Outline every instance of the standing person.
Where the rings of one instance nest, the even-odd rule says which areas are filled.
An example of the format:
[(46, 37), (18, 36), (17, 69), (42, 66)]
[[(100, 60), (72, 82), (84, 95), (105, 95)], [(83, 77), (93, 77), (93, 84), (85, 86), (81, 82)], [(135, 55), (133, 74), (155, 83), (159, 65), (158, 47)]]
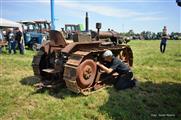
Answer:
[(10, 54), (11, 49), (10, 51), (11, 48), (11, 45), (9, 36), (11, 32), (11, 30), (9, 29), (7, 29), (6, 40), (7, 38), (8, 46), (8, 53)]
[(16, 53), (16, 43), (14, 34), (12, 30), (9, 30), (8, 35), (8, 47), (9, 53), (10, 55), (12, 50), (13, 50), (15, 55)]
[(18, 29), (20, 28), (16, 28), (16, 30), (15, 39), (18, 44), (18, 48), (20, 52), (20, 54), (24, 54), (24, 48), (22, 42), (22, 32)]
[(106, 63), (107, 61), (106, 65), (104, 65), (99, 62), (97, 62), (97, 65), (104, 71), (108, 74), (117, 74), (117, 78), (115, 78), (115, 82), (114, 85), (117, 90), (120, 90), (128, 88), (132, 88), (137, 85), (136, 84), (137, 80), (135, 79), (133, 79), (133, 73), (129, 67), (123, 62), (117, 58), (113, 56), (113, 55), (112, 51), (108, 50), (103, 53), (103, 57), (105, 61)]
[(168, 38), (167, 29), (165, 25), (162, 32), (162, 36), (160, 44), (160, 52), (163, 53), (165, 52), (167, 41), (169, 37)]
[(1, 42), (3, 45), (3, 38), (4, 40), (3, 35), (3, 34), (0, 30), (0, 55), (2, 53), (2, 49)]

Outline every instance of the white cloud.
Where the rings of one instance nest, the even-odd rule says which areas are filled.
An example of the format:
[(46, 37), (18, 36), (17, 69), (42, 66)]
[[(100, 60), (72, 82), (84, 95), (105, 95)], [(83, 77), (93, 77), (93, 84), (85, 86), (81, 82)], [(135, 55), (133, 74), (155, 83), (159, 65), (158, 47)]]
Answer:
[(140, 21), (155, 21), (167, 19), (163, 17), (150, 16), (146, 16), (144, 17), (139, 17), (135, 18), (135, 20)]
[(118, 17), (122, 18), (134, 16), (142, 14), (140, 13), (129, 10), (125, 9), (120, 9), (109, 6), (92, 5), (88, 4), (80, 4), (82, 3), (78, 4), (77, 3), (75, 4), (64, 3), (60, 5), (64, 6), (62, 7), (67, 7), (73, 9), (87, 11), (96, 13), (101, 15), (113, 17)]
[[(85, 3), (99, 3), (97, 2), (101, 3), (99, 2), (106, 3), (151, 3), (166, 2), (175, 2), (175, 0), (54, 0), (57, 4), (59, 1), (59, 3), (63, 2), (68, 3), (78, 2)], [(50, 2), (50, 0), (26, 0), (29, 1), (33, 1), (44, 2), (45, 3)], [(15, 0), (18, 1), (22, 1), (22, 2), (25, 0)]]
[[(132, 20), (143, 21), (151, 21), (162, 20), (166, 18), (158, 17), (162, 13), (158, 11), (154, 12), (139, 12), (134, 10), (128, 9), (116, 8), (112, 6), (109, 6), (101, 4), (100, 5), (101, 1), (97, 1), (97, 4), (95, 4), (95, 2), (88, 1), (84, 2), (72, 1), (59, 0), (55, 0), (55, 5), (58, 5), (65, 8), (65, 9), (74, 10), (84, 11), (91, 12), (101, 15), (110, 17), (125, 18), (131, 18)], [(46, 4), (50, 4), (50, 0), (36, 0), (36, 2), (38, 2)], [(147, 2), (152, 1), (150, 0), (137, 0), (140, 2)], [(127, 2), (131, 2), (131, 0), (128, 0)], [(124, 2), (126, 2), (125, 0), (121, 1)], [(160, 1), (158, 0), (153, 0), (154, 1)], [(114, 0), (111, 2), (115, 2)], [(120, 0), (119, 2), (121, 2)]]

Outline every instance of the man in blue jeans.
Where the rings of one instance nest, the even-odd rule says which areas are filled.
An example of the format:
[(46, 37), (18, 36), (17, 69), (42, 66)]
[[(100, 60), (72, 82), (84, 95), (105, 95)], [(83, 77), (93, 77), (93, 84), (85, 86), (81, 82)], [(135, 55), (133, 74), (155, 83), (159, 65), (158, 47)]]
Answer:
[(8, 33), (8, 43), (9, 53), (10, 55), (12, 50), (13, 50), (15, 55), (16, 53), (16, 43), (14, 34), (12, 30), (11, 29)]
[(108, 74), (114, 75), (112, 74), (118, 74), (115, 76), (117, 76), (115, 80), (114, 85), (117, 90), (120, 90), (128, 88), (134, 88), (132, 87), (136, 86), (137, 80), (135, 79), (133, 79), (133, 73), (129, 67), (128, 65), (127, 65), (119, 59), (113, 56), (113, 55), (112, 51), (108, 50), (103, 53), (103, 57), (106, 63), (105, 65), (104, 65), (99, 62), (97, 62), (97, 65), (104, 71)]
[(22, 33), (19, 29), (19, 28), (14, 29), (16, 30), (15, 39), (18, 44), (18, 48), (20, 52), (20, 54), (24, 54), (24, 47), (22, 43)]
[(169, 38), (167, 34), (167, 29), (165, 25), (163, 29), (162, 36), (160, 46), (160, 52), (163, 53), (165, 52), (167, 42), (168, 38)]

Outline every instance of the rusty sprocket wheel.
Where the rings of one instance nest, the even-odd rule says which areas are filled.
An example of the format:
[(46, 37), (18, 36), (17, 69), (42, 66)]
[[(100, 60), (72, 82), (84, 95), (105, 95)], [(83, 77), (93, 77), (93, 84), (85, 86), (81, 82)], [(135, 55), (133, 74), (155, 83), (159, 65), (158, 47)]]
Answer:
[(96, 77), (97, 67), (96, 63), (92, 60), (90, 59), (88, 59), (84, 61), (78, 66), (77, 71), (76, 79), (79, 87), (83, 88), (87, 88), (87, 87), (91, 86), (94, 81), (95, 77)]

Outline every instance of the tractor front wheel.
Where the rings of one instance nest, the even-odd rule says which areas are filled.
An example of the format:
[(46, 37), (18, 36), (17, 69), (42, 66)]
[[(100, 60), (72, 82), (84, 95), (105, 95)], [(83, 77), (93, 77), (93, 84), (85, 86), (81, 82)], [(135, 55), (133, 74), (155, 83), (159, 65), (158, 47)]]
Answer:
[(31, 48), (34, 52), (35, 50), (36, 52), (38, 45), (37, 43), (33, 43), (31, 46)]

